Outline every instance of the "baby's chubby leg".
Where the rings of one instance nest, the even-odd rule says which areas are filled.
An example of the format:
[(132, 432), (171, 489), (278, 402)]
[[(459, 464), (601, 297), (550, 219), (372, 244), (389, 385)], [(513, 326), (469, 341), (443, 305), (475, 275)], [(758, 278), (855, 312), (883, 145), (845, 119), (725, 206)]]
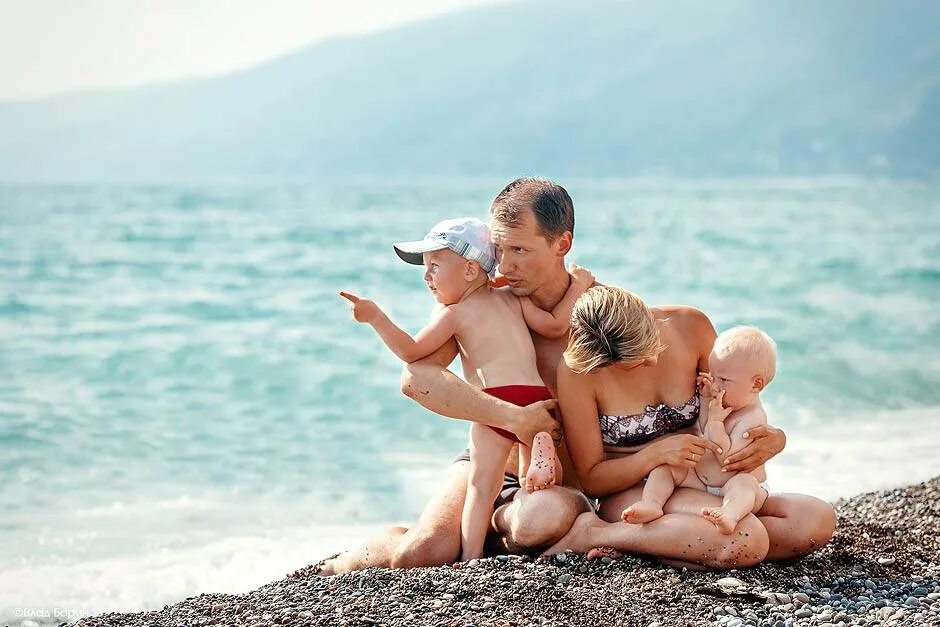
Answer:
[(482, 557), (485, 538), (490, 528), (494, 502), (500, 490), (507, 457), (513, 445), (512, 441), (500, 435), (488, 427), (475, 423), (470, 428), (470, 471), (468, 482), (467, 496), (463, 508), (461, 524), (461, 561)]
[(702, 516), (714, 524), (721, 533), (728, 535), (732, 534), (739, 521), (747, 515), (758, 510), (762, 507), (767, 494), (752, 474), (743, 472), (739, 472), (728, 480), (722, 488), (721, 493), (723, 500), (722, 506), (717, 508), (707, 507), (702, 508), (701, 512)]
[(636, 524), (651, 522), (663, 516), (663, 506), (672, 494), (676, 486), (682, 483), (688, 473), (688, 468), (668, 465), (660, 465), (653, 470), (648, 477), (644, 486), (641, 500), (624, 510), (621, 517), (624, 522)]

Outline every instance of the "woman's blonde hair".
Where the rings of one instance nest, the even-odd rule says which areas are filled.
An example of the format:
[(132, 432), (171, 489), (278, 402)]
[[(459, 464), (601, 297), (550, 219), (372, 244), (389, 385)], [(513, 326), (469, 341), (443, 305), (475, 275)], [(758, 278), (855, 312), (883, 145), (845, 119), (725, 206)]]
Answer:
[(566, 365), (577, 373), (585, 373), (618, 362), (640, 361), (658, 356), (665, 348), (660, 341), (659, 328), (652, 312), (641, 298), (622, 288), (609, 286), (595, 286), (583, 294), (576, 303), (572, 312), (568, 345), (564, 355)]

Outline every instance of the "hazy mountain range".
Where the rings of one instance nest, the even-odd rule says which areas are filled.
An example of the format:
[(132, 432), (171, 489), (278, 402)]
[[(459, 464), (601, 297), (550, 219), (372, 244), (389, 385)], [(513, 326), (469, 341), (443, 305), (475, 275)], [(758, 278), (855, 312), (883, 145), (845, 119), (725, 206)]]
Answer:
[(0, 104), (0, 180), (159, 180), (262, 177), (512, 175), (530, 173), (564, 176), (815, 174), (850, 173), (865, 175), (917, 177), (940, 174), (940, 2), (851, 0), (560, 2), (543, 0), (485, 7), (361, 37), (331, 40), (235, 75), (126, 90), (83, 92), (33, 102)]

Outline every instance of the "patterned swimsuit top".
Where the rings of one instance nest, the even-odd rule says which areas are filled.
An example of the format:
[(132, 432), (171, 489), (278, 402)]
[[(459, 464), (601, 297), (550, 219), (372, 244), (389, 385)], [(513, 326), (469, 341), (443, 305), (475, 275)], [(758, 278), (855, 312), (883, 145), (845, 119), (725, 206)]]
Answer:
[(625, 416), (615, 415), (599, 415), (600, 426), (603, 444), (611, 446), (626, 447), (640, 445), (659, 437), (694, 425), (699, 418), (700, 398), (697, 390), (688, 401), (680, 407), (674, 407), (662, 403), (657, 406), (647, 405), (643, 413)]

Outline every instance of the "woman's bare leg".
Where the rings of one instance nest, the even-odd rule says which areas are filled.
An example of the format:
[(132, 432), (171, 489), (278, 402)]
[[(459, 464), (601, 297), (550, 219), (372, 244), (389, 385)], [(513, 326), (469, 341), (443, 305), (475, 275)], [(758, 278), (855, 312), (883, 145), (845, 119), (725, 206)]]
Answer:
[[(797, 494), (771, 494), (765, 501), (763, 506), (756, 514), (767, 531), (770, 543), (767, 559), (774, 561), (793, 559), (809, 554), (828, 543), (836, 527), (836, 516), (830, 504), (810, 496)], [(702, 507), (714, 507), (720, 505), (718, 497), (699, 490), (688, 489), (679, 487), (664, 507), (665, 514), (674, 513), (700, 514)], [(609, 522), (619, 520), (620, 511), (641, 499), (642, 488), (638, 486), (606, 498), (602, 502), (598, 513), (601, 518)]]
[(721, 535), (715, 527), (699, 515), (687, 514), (666, 514), (658, 519), (643, 525), (627, 525), (620, 522), (611, 523), (600, 519), (592, 511), (578, 516), (569, 533), (543, 554), (553, 554), (570, 549), (584, 553), (596, 547), (611, 547), (620, 551), (645, 554), (662, 558), (702, 565), (708, 568), (721, 569), (744, 567), (759, 564), (766, 556), (769, 543), (766, 531), (757, 518), (751, 514), (742, 520), (732, 535)]
[(486, 426), (473, 422), (470, 431), (470, 475), (468, 480), (467, 495), (463, 510), (461, 522), (461, 561), (482, 557), (486, 535), (490, 528), (494, 502), (500, 490), (507, 457), (514, 443)]

